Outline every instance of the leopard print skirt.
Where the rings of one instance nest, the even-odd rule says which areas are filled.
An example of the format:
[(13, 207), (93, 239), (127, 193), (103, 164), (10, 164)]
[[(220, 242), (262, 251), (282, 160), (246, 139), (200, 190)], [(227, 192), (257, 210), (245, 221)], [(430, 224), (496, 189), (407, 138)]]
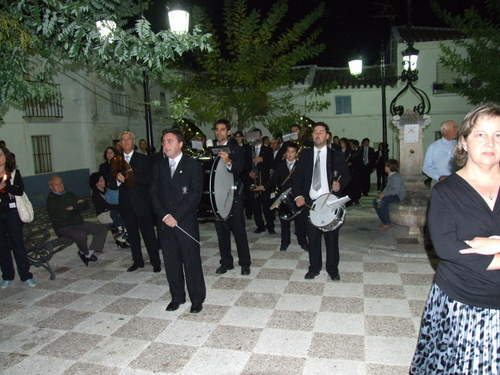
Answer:
[(410, 373), (414, 375), (447, 374), (472, 374), (500, 375), (500, 310), (474, 307), (450, 299), (437, 285), (433, 283), (423, 315), (418, 343), (411, 366)]

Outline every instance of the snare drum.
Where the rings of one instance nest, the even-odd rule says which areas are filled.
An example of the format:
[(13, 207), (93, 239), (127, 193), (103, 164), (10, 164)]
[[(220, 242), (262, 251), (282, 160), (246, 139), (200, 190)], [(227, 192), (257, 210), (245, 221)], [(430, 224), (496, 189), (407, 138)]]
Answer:
[(296, 206), (295, 202), (292, 195), (292, 188), (290, 187), (282, 193), (279, 196), (273, 203), (270, 208), (271, 209), (278, 208), (279, 215), (282, 220), (290, 220), (294, 219), (297, 215), (301, 213), (303, 207), (300, 208)]
[(334, 194), (327, 193), (318, 197), (312, 204), (309, 214), (309, 219), (311, 223), (323, 232), (329, 232), (338, 229), (343, 224), (346, 214), (346, 210), (345, 205), (335, 204), (338, 199)]

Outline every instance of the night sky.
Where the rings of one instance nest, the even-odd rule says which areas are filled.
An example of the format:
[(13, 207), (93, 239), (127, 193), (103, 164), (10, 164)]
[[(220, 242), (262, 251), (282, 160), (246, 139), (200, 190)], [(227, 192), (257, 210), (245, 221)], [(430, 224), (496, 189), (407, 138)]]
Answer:
[[(359, 0), (325, 0), (326, 8), (326, 13), (318, 24), (322, 31), (322, 40), (326, 45), (325, 51), (313, 60), (304, 62), (304, 64), (315, 64), (325, 67), (340, 67), (347, 66), (347, 61), (356, 57), (362, 57), (366, 65), (377, 64), (381, 47), (387, 43), (391, 26), (406, 25), (408, 21), (407, 0), (379, 0), (375, 1)], [(429, 0), (412, 0), (411, 23), (416, 26), (430, 26), (447, 27), (438, 17), (433, 14), (429, 5)], [(321, 0), (289, 0), (289, 11), (284, 22), (291, 24), (301, 19), (318, 4)], [(156, 31), (162, 28), (167, 28), (165, 4), (167, 0), (153, 0), (153, 4), (150, 10), (145, 15)], [(222, 9), (224, 0), (190, 0), (189, 3), (204, 7), (216, 24), (222, 23)], [(440, 0), (440, 5), (456, 14), (460, 14), (472, 4), (477, 4), (480, 8), (483, 2), (479, 0)], [(257, 8), (266, 11), (271, 7), (272, 1), (268, 0), (248, 0), (249, 8)]]

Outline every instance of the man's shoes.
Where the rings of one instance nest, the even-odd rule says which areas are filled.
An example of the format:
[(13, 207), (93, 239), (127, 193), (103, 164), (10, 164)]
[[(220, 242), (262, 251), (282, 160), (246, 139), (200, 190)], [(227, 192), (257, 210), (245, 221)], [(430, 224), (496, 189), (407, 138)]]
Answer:
[(3, 280), (1, 284), (0, 282), (0, 289), (4, 289), (8, 288), (11, 284), (12, 283), (11, 280)]
[(272, 234), (276, 234), (275, 230), (274, 229), (270, 229), (269, 228), (268, 233), (274, 235)]
[(27, 279), (26, 281), (25, 279), (25, 284), (30, 287), (34, 287), (38, 284), (34, 281), (36, 280), (31, 279)]
[(88, 264), (90, 260), (90, 259), (86, 257), (86, 256), (83, 252), (79, 251), (78, 250), (78, 254), (83, 263), (87, 266), (88, 266)]
[(338, 273), (329, 273), (329, 275), (333, 282), (334, 281), (340, 281), (340, 277)]
[(166, 309), (166, 311), (176, 311), (183, 302), (182, 303), (180, 302), (171, 301), (167, 306)]
[(196, 314), (202, 311), (203, 307), (203, 305), (201, 304), (192, 304), (191, 308), (190, 309), (190, 313), (195, 314)]
[(305, 276), (304, 278), (310, 280), (310, 279), (314, 279), (315, 277), (319, 275), (319, 272), (316, 272), (308, 271)]
[(250, 275), (250, 267), (248, 266), (242, 266), (241, 269), (241, 275)]
[(384, 224), (378, 227), (378, 231), (385, 231), (389, 229), (394, 225), (392, 224), (390, 224), (386, 225)]
[(93, 254), (89, 257), (86, 258), (90, 261), (96, 261), (99, 259)]
[(133, 272), (137, 270), (139, 268), (143, 268), (144, 266), (145, 265), (140, 265), (134, 264), (128, 268), (127, 271), (128, 272)]
[(230, 266), (222, 265), (216, 270), (216, 274), (224, 274), (229, 270), (235, 269), (234, 268), (234, 266)]
[(265, 229), (263, 228), (256, 228), (258, 229), (254, 230), (254, 233), (258, 234), (261, 233), (265, 232)]
[(282, 244), (280, 247), (280, 251), (286, 251), (289, 245), (290, 244)]
[(153, 271), (154, 273), (158, 273), (161, 272), (161, 266), (153, 266)]

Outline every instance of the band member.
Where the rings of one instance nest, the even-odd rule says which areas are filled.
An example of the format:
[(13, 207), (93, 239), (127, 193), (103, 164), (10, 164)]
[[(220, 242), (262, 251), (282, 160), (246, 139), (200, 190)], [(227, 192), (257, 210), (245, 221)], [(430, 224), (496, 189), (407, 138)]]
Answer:
[(242, 275), (249, 275), (251, 262), (248, 241), (245, 226), (244, 210), (243, 207), (242, 183), (240, 179), (240, 175), (243, 169), (243, 149), (233, 140), (229, 140), (230, 132), (230, 124), (228, 120), (220, 119), (214, 125), (215, 140), (216, 146), (226, 146), (230, 149), (230, 153), (222, 151), (219, 154), (221, 161), (225, 163), (228, 171), (232, 173), (234, 177), (236, 188), (232, 208), (229, 216), (226, 221), (217, 220), (215, 223), (218, 239), (220, 255), (220, 266), (216, 271), (217, 274), (223, 274), (234, 268), (233, 259), (231, 252), (231, 242), (230, 235), (232, 231), (236, 243), (237, 251)]
[[(262, 133), (260, 129), (254, 127), (253, 132), (258, 132), (259, 138), (255, 144), (255, 156), (253, 160), (254, 168), (250, 173), (251, 176), (257, 186), (265, 184), (270, 180), (271, 170), (273, 166), (273, 153), (271, 148), (262, 143)], [(275, 234), (274, 225), (274, 213), (268, 209), (271, 203), (270, 192), (263, 191), (261, 192), (257, 192), (254, 196), (254, 211), (253, 211), (255, 223), (257, 227), (254, 233), (262, 233), (267, 229), (269, 234)], [(264, 213), (265, 224), (262, 215)]]
[[(267, 190), (269, 191), (275, 187), (282, 193), (291, 187), (292, 179), (295, 172), (297, 154), (299, 148), (297, 144), (289, 142), (284, 157), (285, 155), (285, 160), (278, 162), (271, 179), (268, 184), (258, 186), (256, 190), (261, 191)], [(307, 250), (306, 227), (306, 223), (304, 213), (304, 211), (297, 215), (293, 220), (295, 224), (295, 232), (298, 242), (302, 249)], [(286, 251), (290, 244), (291, 236), (290, 232), (291, 220), (286, 220), (280, 219), (281, 231), (281, 240), (280, 251)]]
[(144, 267), (144, 262), (141, 248), (139, 230), (146, 246), (150, 261), (154, 272), (161, 272), (161, 263), (159, 255), (159, 246), (154, 229), (153, 216), (148, 190), (151, 182), (151, 168), (150, 161), (148, 157), (134, 151), (135, 139), (134, 134), (128, 131), (124, 131), (120, 136), (120, 142), (123, 152), (123, 156), (132, 169), (134, 182), (133, 184), (125, 182), (127, 174), (125, 171), (117, 173), (116, 178), (119, 184), (119, 211), (128, 233), (128, 240), (131, 246), (133, 264), (127, 270), (127, 272), (132, 272), (140, 268)]
[[(315, 199), (324, 194), (331, 193), (341, 197), (343, 188), (349, 183), (350, 177), (344, 156), (340, 153), (327, 147), (328, 133), (328, 125), (322, 122), (318, 122), (313, 127), (313, 141), (314, 147), (303, 151), (297, 163), (296, 171), (292, 181), (292, 188), (296, 204), (299, 208), (305, 205), (310, 207)], [(304, 279), (313, 279), (319, 274), (322, 267), (321, 239), (323, 234), (325, 239), (326, 247), (326, 269), (332, 280), (340, 280), (338, 268), (339, 261), (338, 230), (323, 232), (308, 221), (307, 226), (307, 237), (309, 241), (309, 268)]]
[(155, 162), (153, 169), (153, 178), (150, 190), (154, 212), (159, 220), (158, 229), (165, 266), (167, 278), (172, 299), (165, 310), (170, 311), (175, 311), (186, 301), (184, 279), (192, 305), (190, 313), (199, 313), (206, 296), (206, 289), (202, 270), (199, 239), (199, 227), (197, 217), (197, 208), (202, 196), (203, 186), (203, 172), (199, 162), (183, 154), (181, 150), (184, 143), (183, 133), (178, 129), (163, 130), (162, 146), (165, 157)]

